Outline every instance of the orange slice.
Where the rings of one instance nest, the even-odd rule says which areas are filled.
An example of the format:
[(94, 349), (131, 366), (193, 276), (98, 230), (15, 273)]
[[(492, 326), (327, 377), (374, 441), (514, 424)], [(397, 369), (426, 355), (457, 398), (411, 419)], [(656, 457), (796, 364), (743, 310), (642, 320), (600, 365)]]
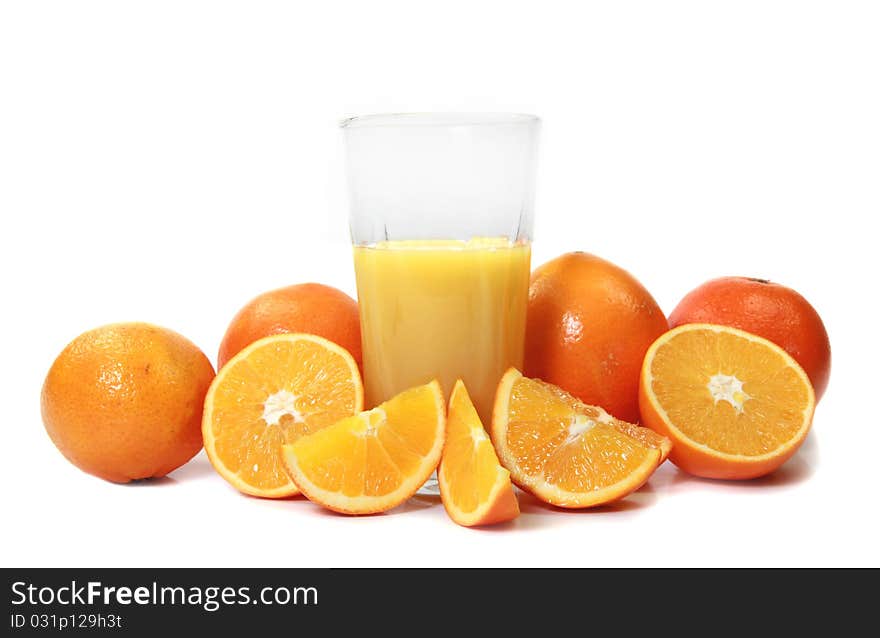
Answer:
[(443, 448), (445, 425), (445, 406), (440, 384), (436, 380), (428, 384), (409, 389), (373, 409), (342, 420), (328, 427), (283, 446), (283, 458), (289, 474), (300, 490), (311, 500), (333, 511), (350, 514), (370, 514), (388, 510), (408, 499), (422, 486), (437, 466)]
[(682, 469), (698, 476), (726, 479), (747, 479), (764, 475), (775, 470), (794, 454), (809, 432), (815, 405), (814, 392), (806, 374), (791, 356), (770, 341), (737, 329), (709, 324), (686, 324), (673, 329), (656, 340), (646, 354), (640, 378), (640, 407), (643, 423), (675, 441), (670, 459)]
[(458, 379), (449, 400), (446, 440), (438, 472), (438, 479), (441, 498), (447, 512), (452, 520), (463, 526), (489, 525), (510, 520), (519, 515), (519, 508), (508, 471), (502, 467), (490, 440), (484, 429), (463, 382)]
[(556, 386), (534, 379), (524, 377), (512, 367), (503, 375), (496, 394), (491, 435), (500, 459), (518, 485), (548, 503), (566, 508), (583, 508), (605, 504), (624, 497), (644, 484), (668, 453), (671, 443), (663, 437), (644, 428), (615, 419), (603, 409), (585, 404)]
[(258, 340), (240, 352), (224, 365), (209, 388), (204, 405), (202, 432), (207, 455), (217, 472), (232, 485), (246, 494), (270, 498), (280, 498), (297, 494), (298, 490), (284, 469), (280, 454), (281, 446), (363, 410), (363, 389), (357, 365), (351, 355), (341, 347), (323, 338), (306, 334), (281, 334)]

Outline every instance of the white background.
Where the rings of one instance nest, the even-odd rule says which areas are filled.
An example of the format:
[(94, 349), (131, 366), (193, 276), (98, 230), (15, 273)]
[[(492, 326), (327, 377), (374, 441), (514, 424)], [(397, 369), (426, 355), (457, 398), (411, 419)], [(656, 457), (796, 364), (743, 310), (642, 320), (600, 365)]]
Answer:
[[(378, 2), (4, 2), (0, 11), (0, 217), (2, 221), (2, 427), (2, 565), (306, 566), (880, 565), (876, 480), (879, 472), (877, 255), (875, 222), (880, 204), (880, 11), (871, 2)], [(323, 281), (354, 294), (338, 119), (359, 113), (413, 110), (486, 110), (536, 113), (543, 118), (534, 265), (568, 250), (592, 251), (631, 270), (669, 312), (684, 293), (710, 277), (733, 274), (767, 277), (798, 289), (818, 308), (829, 328), (834, 356), (832, 379), (805, 447), (782, 471), (764, 480), (734, 485), (690, 479), (667, 464), (642, 491), (616, 506), (595, 512), (557, 513), (524, 496), (521, 519), (504, 529), (480, 532), (454, 526), (437, 503), (417, 499), (386, 515), (355, 519), (326, 513), (306, 501), (266, 501), (241, 496), (214, 474), (203, 455), (162, 481), (120, 487), (83, 474), (65, 461), (46, 437), (39, 415), (39, 387), (54, 357), (77, 333), (120, 319), (152, 321), (184, 333), (214, 359), (221, 336), (237, 308), (260, 291), (301, 281)]]

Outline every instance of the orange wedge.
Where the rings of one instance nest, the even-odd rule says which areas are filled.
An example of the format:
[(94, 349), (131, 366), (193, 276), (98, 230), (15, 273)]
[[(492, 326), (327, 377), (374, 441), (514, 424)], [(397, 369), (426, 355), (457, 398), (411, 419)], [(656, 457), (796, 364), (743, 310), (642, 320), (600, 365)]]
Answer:
[(443, 447), (446, 420), (444, 398), (439, 384), (436, 380), (428, 384), (409, 389), (373, 409), (342, 420), (328, 427), (283, 446), (283, 457), (288, 473), (301, 491), (311, 500), (331, 510), (348, 514), (368, 514), (386, 511), (405, 501), (419, 489), (438, 465)]
[(495, 451), (464, 385), (460, 378), (455, 385), (448, 405), (446, 440), (438, 472), (438, 479), (441, 498), (447, 512), (452, 520), (463, 526), (489, 525), (510, 520), (519, 515), (519, 508), (508, 471), (501, 466)]
[(586, 405), (556, 386), (534, 379), (524, 377), (512, 367), (503, 375), (496, 394), (491, 434), (493, 442), (502, 462), (518, 485), (548, 503), (565, 508), (584, 508), (606, 504), (624, 497), (644, 484), (669, 452), (670, 441), (644, 428), (617, 420), (600, 408)]
[(640, 410), (644, 424), (671, 438), (674, 444), (670, 459), (683, 470), (702, 477), (726, 479), (747, 479), (764, 475), (775, 470), (794, 454), (809, 432), (815, 405), (814, 392), (806, 373), (786, 351), (765, 339), (737, 329), (709, 324), (686, 324), (673, 329), (656, 340), (646, 354), (640, 378)]
[(260, 497), (279, 498), (297, 494), (298, 490), (285, 471), (280, 453), (281, 446), (363, 410), (363, 389), (357, 364), (346, 350), (323, 338), (306, 334), (281, 334), (258, 340), (240, 352), (224, 365), (209, 388), (204, 405), (202, 433), (207, 454), (216, 471), (232, 485), (244, 493)]

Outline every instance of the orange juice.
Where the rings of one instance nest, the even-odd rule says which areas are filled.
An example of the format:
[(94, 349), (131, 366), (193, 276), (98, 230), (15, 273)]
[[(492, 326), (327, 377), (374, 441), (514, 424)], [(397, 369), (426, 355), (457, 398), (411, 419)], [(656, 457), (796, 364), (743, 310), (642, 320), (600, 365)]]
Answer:
[(353, 248), (361, 321), (366, 405), (370, 408), (407, 388), (438, 378), (448, 396), (456, 379), (462, 378), (484, 423), (489, 424), (496, 386), (505, 370), (512, 365), (522, 369), (526, 311), (530, 271), (530, 246), (526, 243), (512, 243), (505, 238), (476, 238), (469, 241), (440, 240), (387, 241)]

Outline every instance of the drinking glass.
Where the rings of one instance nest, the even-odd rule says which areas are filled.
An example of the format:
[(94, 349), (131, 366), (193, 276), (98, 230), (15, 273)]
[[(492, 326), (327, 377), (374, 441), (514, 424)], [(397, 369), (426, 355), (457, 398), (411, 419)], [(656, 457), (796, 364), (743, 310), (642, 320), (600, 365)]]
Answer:
[(534, 205), (536, 154), (539, 119), (528, 114), (417, 113), (370, 115), (343, 121), (350, 200), (350, 222), (361, 323), (366, 407), (370, 408), (410, 387), (438, 379), (448, 397), (457, 378), (462, 379), (485, 426), (490, 422), (496, 385), (509, 366), (522, 367)]

